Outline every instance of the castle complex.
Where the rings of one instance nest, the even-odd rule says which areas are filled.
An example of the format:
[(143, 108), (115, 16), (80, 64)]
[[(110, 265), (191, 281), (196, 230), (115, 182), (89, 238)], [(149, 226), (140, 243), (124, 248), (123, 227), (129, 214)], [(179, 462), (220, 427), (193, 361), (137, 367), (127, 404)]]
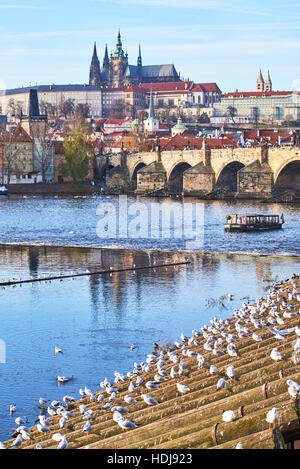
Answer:
[(115, 52), (108, 56), (108, 50), (106, 45), (102, 67), (101, 68), (97, 52), (96, 42), (95, 44), (90, 71), (89, 84), (100, 87), (119, 88), (124, 86), (137, 85), (144, 83), (176, 82), (180, 81), (180, 76), (177, 72), (173, 64), (154, 65), (144, 66), (142, 60), (141, 46), (139, 44), (139, 51), (137, 61), (137, 65), (130, 65), (128, 61), (128, 53), (123, 50), (121, 34), (119, 30)]

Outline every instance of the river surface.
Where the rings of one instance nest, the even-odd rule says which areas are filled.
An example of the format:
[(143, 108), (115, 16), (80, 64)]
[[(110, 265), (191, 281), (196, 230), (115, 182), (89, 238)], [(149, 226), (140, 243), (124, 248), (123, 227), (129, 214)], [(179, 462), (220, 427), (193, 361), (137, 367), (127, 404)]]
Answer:
[[(289, 278), (293, 272), (300, 273), (299, 207), (243, 203), (233, 204), (222, 202), (199, 202), (200, 208), (197, 213), (205, 228), (198, 222), (188, 230), (186, 238), (179, 238), (179, 201), (167, 200), (166, 205), (176, 209), (169, 236), (167, 226), (162, 221), (161, 237), (145, 236), (145, 226), (152, 228), (154, 217), (147, 214), (157, 202), (141, 199), (142, 205), (133, 205), (140, 202), (129, 198), (126, 216), (128, 225), (122, 220), (115, 223), (112, 207), (106, 204), (118, 205), (118, 198), (94, 198), (42, 199), (11, 199), (0, 202), (0, 256), (0, 281), (43, 277), (113, 268), (146, 267), (141, 270), (81, 277), (59, 281), (31, 283), (0, 289), (0, 441), (8, 439), (16, 416), (27, 416), (31, 425), (39, 414), (38, 401), (40, 397), (60, 400), (66, 394), (79, 398), (78, 389), (86, 385), (94, 391), (99, 390), (99, 382), (106, 377), (112, 380), (114, 371), (126, 372), (131, 370), (135, 361), (144, 361), (146, 354), (152, 352), (154, 342), (173, 342), (183, 332), (188, 336), (194, 328), (199, 328), (214, 316), (230, 317), (234, 308), (239, 307), (245, 298), (252, 300), (265, 294), (266, 279)], [(226, 235), (223, 229), (224, 215), (231, 212), (284, 213), (286, 223), (282, 231), (262, 234), (238, 235)], [(147, 269), (148, 265), (168, 264), (190, 260), (189, 265)], [(57, 385), (57, 375), (75, 376), (73, 380), (62, 386)], [(106, 216), (108, 237), (103, 239), (103, 224), (96, 234), (97, 223)], [(17, 411), (12, 419), (9, 414), (9, 405), (13, 403), (17, 404)], [(54, 350), (55, 344), (63, 349), (63, 354), (55, 357)], [(234, 294), (233, 301), (219, 299), (229, 293)], [(116, 224), (120, 232), (114, 238), (111, 233)], [(130, 344), (136, 344), (136, 350), (130, 351)], [(1, 352), (1, 344), (6, 351), (5, 358)], [(194, 227), (199, 227), (200, 237)], [(127, 226), (127, 238), (123, 233)]]
[[(177, 200), (171, 199), (156, 200), (141, 198), (137, 199), (99, 196), (91, 197), (49, 198), (18, 198), (10, 196), (9, 200), (0, 196), (0, 243), (98, 247), (115, 247), (135, 249), (181, 250), (211, 252), (241, 252), (288, 255), (300, 255), (300, 232), (299, 228), (300, 205), (293, 205), (266, 204), (251, 202), (199, 201), (192, 199)], [(283, 230), (248, 234), (224, 233), (225, 215), (231, 213), (239, 213), (284, 214), (286, 222)], [(158, 209), (161, 215), (158, 219)]]

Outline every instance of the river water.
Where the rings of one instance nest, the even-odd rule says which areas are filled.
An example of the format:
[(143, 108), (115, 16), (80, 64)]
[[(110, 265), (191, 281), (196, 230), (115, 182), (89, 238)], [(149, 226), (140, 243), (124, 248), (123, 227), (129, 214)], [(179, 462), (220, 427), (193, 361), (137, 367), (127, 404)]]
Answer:
[[(79, 398), (78, 389), (86, 385), (96, 391), (105, 376), (113, 380), (113, 371), (128, 372), (135, 361), (142, 361), (153, 349), (154, 342), (174, 341), (181, 333), (190, 334), (193, 328), (199, 328), (214, 316), (228, 318), (245, 297), (253, 299), (264, 294), (265, 279), (279, 277), (283, 279), (300, 272), (299, 241), (299, 207), (243, 203), (233, 204), (222, 202), (200, 202), (198, 229), (203, 233), (190, 243), (191, 236), (195, 230), (191, 229), (186, 238), (179, 237), (178, 218), (174, 217), (170, 232), (178, 235), (168, 238), (166, 226), (162, 223), (161, 237), (145, 237), (145, 225), (152, 227), (153, 217), (146, 216), (152, 204), (163, 203), (141, 199), (142, 205), (135, 205), (136, 199), (127, 200), (129, 207), (125, 217), (128, 223), (127, 238), (123, 236), (125, 223), (121, 220), (120, 233), (114, 238), (111, 229), (114, 213), (109, 205), (102, 205), (108, 202), (116, 207), (125, 203), (117, 198), (95, 198), (39, 199), (9, 199), (0, 203), (0, 281), (15, 278), (28, 279), (73, 272), (78, 273), (106, 268), (146, 267), (142, 270), (77, 278), (48, 283), (40, 282), (13, 287), (0, 288), (0, 346), (5, 344), (5, 363), (0, 363), (0, 441), (8, 438), (16, 416), (26, 415), (32, 425), (39, 412), (37, 401), (40, 397), (60, 400), (66, 393)], [(284, 213), (286, 222), (282, 231), (261, 234), (235, 235), (225, 234), (223, 229), (224, 215), (233, 212)], [(108, 237), (104, 239), (102, 231), (97, 235), (96, 228), (102, 215), (109, 212)], [(181, 262), (190, 260), (190, 265), (148, 269), (149, 265)], [(75, 376), (72, 381), (62, 386), (57, 385), (57, 375)], [(13, 403), (18, 406), (14, 419), (9, 416), (9, 405)], [(54, 345), (62, 347), (64, 354), (54, 357)], [(140, 211), (139, 223), (130, 225), (132, 216), (136, 222), (135, 209)], [(166, 205), (175, 207), (178, 216), (178, 201), (167, 200)], [(234, 294), (233, 301), (219, 299), (229, 293)], [(137, 348), (132, 352), (129, 346), (133, 343)], [(141, 232), (144, 237), (136, 237)]]

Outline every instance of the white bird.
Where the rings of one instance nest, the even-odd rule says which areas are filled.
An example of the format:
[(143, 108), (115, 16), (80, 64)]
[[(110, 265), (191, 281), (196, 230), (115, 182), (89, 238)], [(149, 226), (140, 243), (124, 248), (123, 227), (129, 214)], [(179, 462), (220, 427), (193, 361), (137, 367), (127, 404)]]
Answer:
[(132, 351), (137, 347), (133, 344), (131, 344), (130, 347), (131, 351)]
[(136, 380), (136, 386), (138, 386), (142, 384), (143, 383), (143, 379), (142, 378), (138, 376)]
[(63, 437), (63, 435), (59, 433), (55, 433), (52, 437), (52, 441), (53, 440), (57, 442), (61, 441)]
[(82, 415), (86, 412), (87, 408), (86, 410), (86, 405), (83, 404), (79, 406), (79, 410)]
[(114, 411), (113, 416), (113, 420), (116, 422), (120, 421), (118, 420), (122, 420), (124, 419), (123, 415), (119, 412), (118, 411)]
[(294, 381), (290, 379), (286, 381), (286, 382), (288, 386), (288, 392), (292, 399), (296, 400), (299, 399), (300, 395), (300, 385)]
[(129, 413), (129, 409), (121, 406), (115, 406), (111, 408), (111, 410), (112, 412), (117, 411), (122, 414), (123, 413)]
[(226, 380), (222, 378), (220, 378), (217, 383), (217, 390), (218, 390), (222, 389), (226, 387)]
[(47, 426), (41, 424), (37, 424), (37, 430), (42, 433), (48, 432), (51, 431)]
[(17, 408), (15, 404), (11, 404), (13, 405), (10, 405), (9, 411), (10, 409), (10, 414), (14, 414), (12, 413), (16, 412)]
[(180, 393), (185, 393), (190, 391), (191, 390), (188, 386), (181, 384), (177, 382), (177, 388)]
[(10, 448), (19, 447), (22, 445), (22, 437), (20, 433), (10, 446)]
[(92, 427), (90, 421), (88, 420), (84, 426), (82, 431), (86, 433), (89, 433), (92, 429)]
[(238, 443), (235, 448), (236, 449), (244, 449), (243, 445), (241, 444), (243, 443)]
[(159, 389), (159, 386), (153, 381), (148, 381), (146, 384), (146, 388), (149, 389)]
[(234, 370), (234, 366), (230, 365), (231, 366), (228, 366), (226, 370), (226, 374), (228, 378), (233, 379), (234, 377), (235, 372)]
[(144, 401), (148, 406), (158, 404), (158, 401), (157, 401), (153, 398), (152, 397), (145, 394), (141, 394), (141, 398), (142, 397)]
[(65, 449), (69, 446), (68, 445), (67, 439), (65, 435), (63, 435), (63, 437), (59, 444), (58, 443), (57, 449)]
[(134, 384), (131, 382), (128, 388), (128, 391), (131, 393), (133, 393), (135, 390)]
[(295, 352), (300, 353), (300, 338), (298, 338), (295, 342), (293, 348)]
[(275, 361), (283, 360), (282, 359), (282, 357), (280, 353), (277, 348), (273, 348), (271, 352), (270, 357)]
[(171, 369), (170, 376), (173, 380), (176, 376), (176, 372), (173, 366)]
[(97, 400), (98, 403), (102, 403), (104, 399), (104, 395), (103, 394), (99, 394)]
[(266, 420), (267, 422), (274, 427), (277, 425), (279, 418), (279, 416), (277, 408), (273, 408), (267, 413)]
[(136, 403), (137, 401), (137, 400), (130, 396), (126, 395), (124, 398), (124, 401), (129, 404), (132, 403)]
[(217, 368), (213, 365), (211, 365), (209, 371), (210, 374), (215, 374), (217, 372)]
[(65, 417), (61, 417), (59, 421), (59, 426), (61, 429), (64, 428), (67, 422), (66, 418)]
[(125, 431), (130, 429), (131, 428), (137, 428), (138, 426), (138, 425), (131, 421), (127, 419), (121, 419), (117, 421), (117, 422), (120, 427), (125, 430)]
[(55, 355), (62, 354), (63, 354), (62, 348), (61, 350), (59, 347), (55, 346)]
[(226, 411), (224, 411), (222, 415), (222, 417), (223, 421), (229, 423), (227, 422), (231, 422), (235, 420), (236, 419), (234, 411), (230, 410)]

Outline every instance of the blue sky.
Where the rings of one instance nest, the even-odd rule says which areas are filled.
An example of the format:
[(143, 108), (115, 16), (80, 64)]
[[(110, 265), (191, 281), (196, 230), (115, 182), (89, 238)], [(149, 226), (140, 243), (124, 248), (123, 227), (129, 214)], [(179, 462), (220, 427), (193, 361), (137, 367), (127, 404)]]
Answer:
[(115, 47), (117, 32), (120, 26), (124, 49), (128, 51), (130, 63), (136, 64), (139, 40), (141, 41), (144, 64), (174, 63), (181, 76), (199, 82), (217, 82), (222, 91), (253, 90), (260, 67), (265, 76), (269, 68), (275, 90), (288, 90), (300, 84), (299, 52), (300, 48), (300, 0), (268, 0), (264, 2), (255, 0), (150, 0), (0, 0), (0, 88), (35, 84), (84, 83), (88, 81), (89, 68), (94, 41), (97, 41), (99, 55), (102, 61), (106, 41), (110, 52)]

